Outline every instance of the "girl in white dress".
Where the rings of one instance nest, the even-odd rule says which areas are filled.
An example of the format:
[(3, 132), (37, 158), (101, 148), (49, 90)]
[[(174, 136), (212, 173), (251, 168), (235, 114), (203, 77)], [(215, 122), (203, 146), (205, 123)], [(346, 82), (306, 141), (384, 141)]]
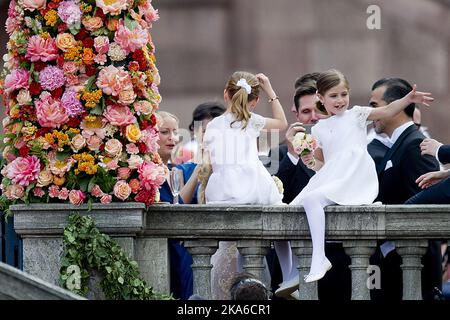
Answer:
[[(282, 107), (277, 96), (274, 91), (268, 78), (263, 74), (254, 75), (247, 72), (235, 72), (229, 80), (224, 91), (224, 99), (227, 110), (224, 114), (211, 120), (207, 126), (203, 142), (205, 150), (209, 151), (212, 172), (205, 190), (206, 204), (245, 204), (278, 205), (283, 204), (282, 197), (273, 179), (258, 157), (257, 139), (262, 129), (271, 130), (284, 130), (287, 126), (287, 121)], [(297, 275), (292, 267), (292, 252), (288, 241), (275, 241), (275, 249), (280, 261), (284, 282), (291, 279)], [(260, 87), (267, 95), (272, 108), (273, 118), (266, 118), (252, 112), (255, 108), (259, 100), (259, 91)]]
[[(371, 204), (375, 199), (378, 193), (378, 180), (375, 165), (367, 150), (367, 121), (383, 119), (394, 116), (412, 103), (422, 103), (426, 105), (433, 100), (430, 93), (416, 92), (416, 85), (411, 92), (403, 98), (395, 101), (386, 106), (374, 108), (355, 106), (349, 110), (349, 85), (344, 75), (336, 70), (330, 70), (321, 74), (317, 82), (318, 108), (330, 116), (318, 122), (312, 129), (312, 134), (318, 142), (319, 148), (312, 154), (302, 157), (304, 164), (315, 163), (312, 169), (317, 172), (310, 180), (308, 184), (290, 204), (295, 205), (303, 205), (306, 212), (312, 239), (313, 248), (312, 261), (309, 274), (305, 276), (305, 283), (320, 280), (332, 266), (324, 253), (325, 223), (324, 207), (331, 204), (350, 205), (358, 205)], [(289, 282), (283, 289), (293, 291), (299, 286), (299, 280), (297, 276), (293, 281)]]

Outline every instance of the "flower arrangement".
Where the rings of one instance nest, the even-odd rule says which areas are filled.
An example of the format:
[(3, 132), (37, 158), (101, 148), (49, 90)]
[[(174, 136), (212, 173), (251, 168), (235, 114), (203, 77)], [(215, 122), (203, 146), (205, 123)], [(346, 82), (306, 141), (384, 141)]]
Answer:
[(7, 115), (4, 121), (2, 182), (0, 186), (3, 194), (1, 200), (4, 209), (17, 202), (69, 202), (76, 205), (88, 202), (137, 201), (149, 205), (159, 200), (159, 188), (165, 179), (166, 169), (158, 155), (157, 134), (158, 121), (155, 113), (161, 100), (158, 88), (160, 77), (155, 64), (155, 49), (149, 31), (159, 16), (149, 0), (11, 0), (5, 29), (9, 35), (8, 52), (4, 57), (6, 72), (2, 86)]
[[(294, 150), (300, 157), (305, 156), (313, 152), (318, 147), (317, 142), (315, 138), (310, 134), (309, 134), (302, 132), (298, 132), (294, 137), (292, 141), (292, 143)], [(315, 162), (314, 158), (309, 164), (308, 162), (308, 167), (314, 167), (315, 163)]]
[(273, 175), (272, 177), (280, 194), (283, 195), (284, 193), (284, 188), (283, 183), (277, 176)]

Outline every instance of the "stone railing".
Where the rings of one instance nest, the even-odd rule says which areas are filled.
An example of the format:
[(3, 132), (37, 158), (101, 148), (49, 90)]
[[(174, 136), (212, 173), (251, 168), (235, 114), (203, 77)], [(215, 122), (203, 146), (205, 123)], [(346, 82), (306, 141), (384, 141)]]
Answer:
[[(124, 203), (123, 204), (95, 205), (89, 214), (96, 219), (99, 228), (117, 240), (131, 257), (138, 262), (144, 279), (159, 292), (169, 292), (169, 265), (167, 239), (181, 239), (193, 257), (194, 293), (211, 298), (211, 257), (216, 251), (220, 240), (236, 240), (238, 248), (244, 259), (243, 269), (263, 279), (264, 259), (272, 240), (291, 240), (291, 245), (298, 260), (300, 279), (308, 272), (312, 249), (306, 216), (302, 207), (286, 206), (231, 206), (179, 205), (154, 205), (146, 212), (142, 204)], [(341, 241), (351, 259), (352, 289), (352, 300), (366, 300), (370, 298), (367, 284), (369, 259), (375, 249), (378, 238), (395, 240), (397, 251), (403, 258), (403, 299), (408, 300), (421, 300), (421, 258), (426, 250), (428, 239), (450, 239), (450, 206), (399, 206), (331, 206), (326, 209), (326, 239)], [(58, 279), (59, 261), (62, 251), (62, 231), (71, 212), (78, 211), (86, 215), (86, 207), (76, 207), (64, 204), (50, 205), (18, 205), (11, 208), (15, 215), (15, 230), (23, 238), (24, 258), (24, 270), (53, 283)], [(299, 287), (301, 299), (317, 299), (317, 283), (303, 284)]]
[(27, 274), (15, 268), (0, 262), (0, 300), (84, 300), (84, 298), (54, 285), (47, 283), (36, 277)]

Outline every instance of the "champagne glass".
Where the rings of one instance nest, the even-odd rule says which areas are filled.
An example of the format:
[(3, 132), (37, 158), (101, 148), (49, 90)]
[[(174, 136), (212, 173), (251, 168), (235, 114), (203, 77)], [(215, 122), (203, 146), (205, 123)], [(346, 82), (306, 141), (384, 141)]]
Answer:
[(183, 174), (182, 170), (175, 167), (170, 171), (169, 182), (170, 187), (173, 197), (173, 203), (178, 205), (179, 201), (179, 193), (180, 191), (183, 178)]

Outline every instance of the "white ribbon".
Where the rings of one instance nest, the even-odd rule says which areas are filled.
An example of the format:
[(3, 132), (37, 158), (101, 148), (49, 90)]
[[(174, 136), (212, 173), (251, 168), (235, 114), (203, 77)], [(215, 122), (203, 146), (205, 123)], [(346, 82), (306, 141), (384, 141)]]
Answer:
[(242, 78), (237, 82), (237, 84), (236, 85), (245, 89), (248, 95), (249, 94), (251, 93), (251, 86), (247, 83), (246, 79)]

